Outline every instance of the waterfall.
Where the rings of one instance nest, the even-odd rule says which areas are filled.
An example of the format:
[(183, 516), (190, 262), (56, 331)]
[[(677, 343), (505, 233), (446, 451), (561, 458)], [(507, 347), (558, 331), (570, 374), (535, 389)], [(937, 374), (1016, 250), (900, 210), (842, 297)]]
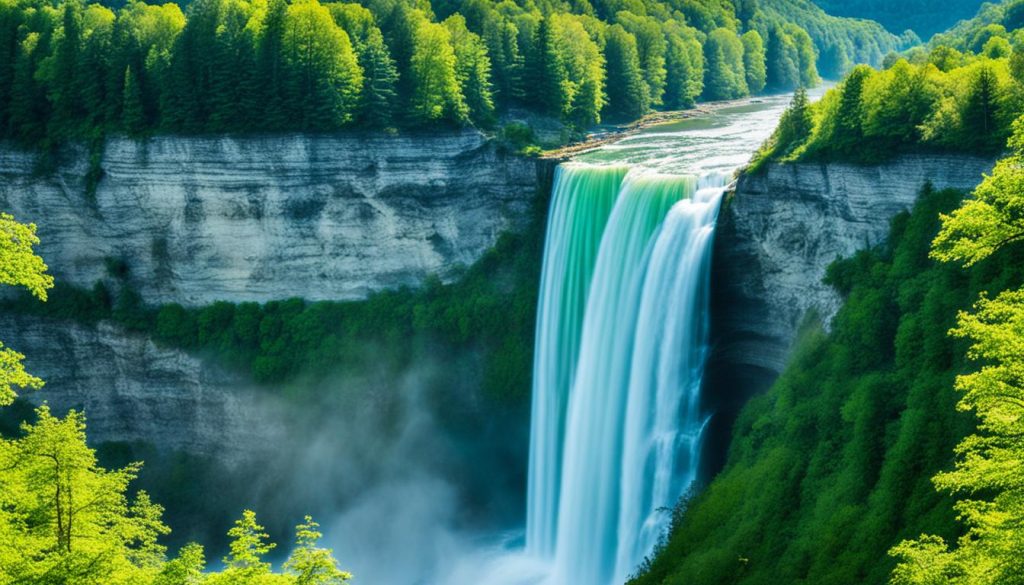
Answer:
[(548, 558), (554, 551), (566, 400), (575, 369), (585, 304), (602, 235), (627, 169), (623, 166), (590, 166), (566, 164), (557, 167), (548, 221), (539, 299), (534, 363), (527, 521), (527, 548), (531, 555)]
[(632, 171), (619, 167), (570, 165), (560, 167), (553, 190), (538, 311), (526, 542), (528, 554), (553, 563), (552, 585), (622, 583), (652, 549), (671, 519), (671, 509), (695, 479), (706, 418), (700, 411), (700, 390), (707, 339), (708, 279), (712, 233), (727, 175), (715, 174), (700, 178)]

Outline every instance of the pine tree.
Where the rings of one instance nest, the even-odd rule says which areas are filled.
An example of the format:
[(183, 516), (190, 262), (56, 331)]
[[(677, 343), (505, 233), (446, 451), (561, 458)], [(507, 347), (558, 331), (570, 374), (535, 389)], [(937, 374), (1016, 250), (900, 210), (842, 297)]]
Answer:
[(125, 72), (123, 94), (122, 126), (129, 135), (140, 135), (146, 127), (145, 111), (143, 107), (141, 90), (137, 78), (132, 71), (131, 66), (128, 66)]
[(399, 76), (396, 66), (389, 53), (380, 30), (373, 27), (359, 52), (359, 62), (363, 69), (364, 81), (362, 93), (362, 109), (360, 117), (363, 123), (371, 127), (386, 128), (393, 124), (397, 102), (396, 86)]
[(650, 107), (650, 101), (647, 84), (643, 78), (635, 38), (620, 25), (616, 24), (608, 28), (606, 35), (605, 56), (607, 67), (607, 86), (608, 100), (605, 109), (608, 118), (615, 121), (628, 121), (636, 119), (644, 115)]
[(984, 151), (1000, 148), (1005, 137), (1000, 130), (997, 120), (1000, 104), (998, 81), (994, 72), (989, 64), (984, 64), (977, 68), (972, 77), (964, 104), (961, 111), (961, 127), (960, 136), (963, 145), (970, 149)]
[(451, 42), (455, 56), (455, 64), (456, 76), (472, 122), (478, 126), (487, 127), (494, 123), (494, 104), (490, 79), (491, 71), (491, 62), (487, 54), (487, 50), (481, 38), (467, 29), (464, 17), (456, 13), (444, 21), (451, 35)]

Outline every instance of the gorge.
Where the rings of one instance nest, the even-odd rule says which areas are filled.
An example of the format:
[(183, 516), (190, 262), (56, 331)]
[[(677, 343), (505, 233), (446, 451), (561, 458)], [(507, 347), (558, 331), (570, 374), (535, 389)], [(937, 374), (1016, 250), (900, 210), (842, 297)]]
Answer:
[[(518, 159), (470, 131), (442, 139), (381, 139), (374, 148), (354, 149), (339, 138), (230, 140), (162, 138), (144, 149), (141, 143), (111, 143), (101, 164), (105, 174), (92, 195), (75, 179), (87, 165), (84, 151), (70, 154), (65, 173), (35, 174), (31, 154), (5, 147), (0, 196), (8, 209), (39, 223), (43, 254), (60, 280), (86, 288), (109, 277), (107, 258), (130, 257), (127, 277), (146, 302), (202, 305), (216, 300), (357, 299), (373, 290), (417, 283), (432, 273), (451, 282), (507, 229), (522, 230), (530, 220), (531, 202), (554, 184), (547, 242), (570, 243), (559, 261), (548, 250), (541, 291), (537, 343), (556, 349), (536, 352), (535, 389), (549, 383), (552, 392), (534, 391), (534, 401), (550, 399), (548, 420), (536, 404), (526, 549), (549, 557), (558, 570), (621, 581), (650, 550), (666, 522), (664, 511), (715, 458), (698, 456), (705, 422), (717, 449), (742, 398), (767, 385), (783, 367), (801, 319), (812, 309), (826, 321), (840, 302), (831, 289), (819, 283), (828, 262), (880, 241), (892, 216), (911, 205), (922, 184), (970, 189), (993, 162), (983, 158), (910, 156), (876, 167), (812, 164), (769, 166), (763, 174), (743, 177), (726, 199), (712, 245), (709, 221), (731, 176), (770, 129), (785, 100), (649, 132), (587, 155), (553, 175), (553, 162)], [(144, 440), (193, 452), (244, 458), (224, 445), (259, 451), (261, 443), (289, 430), (275, 423), (252, 433), (265, 411), (245, 406), (249, 382), (183, 350), (163, 347), (113, 324), (77, 325), (58, 333), (52, 322), (28, 315), (5, 317), (6, 342), (28, 354), (28, 363), (50, 382), (35, 398), (60, 407), (85, 406), (97, 441)], [(622, 453), (612, 470), (573, 456), (582, 467), (563, 473), (560, 451), (585, 448), (587, 418), (614, 415), (622, 434), (593, 437), (619, 443), (601, 451)], [(559, 492), (624, 475), (638, 482), (566, 504)], [(569, 397), (575, 384), (604, 388), (608, 401), (605, 407)], [(586, 326), (626, 333), (597, 336), (610, 347), (585, 347)], [(613, 209), (631, 195), (658, 202), (657, 209)], [(361, 192), (340, 179), (356, 172), (379, 177)], [(116, 369), (83, 367), (99, 350), (115, 357)], [(668, 422), (642, 417), (651, 400), (659, 400), (658, 414), (686, 413)], [(365, 249), (398, 264), (370, 272)], [(635, 533), (634, 547), (618, 550), (614, 537), (621, 529)], [(217, 168), (267, 168), (266, 175), (224, 175)], [(355, 229), (358, 208), (380, 219), (365, 229)], [(654, 435), (683, 448), (658, 451), (645, 437)], [(601, 251), (602, 234), (616, 235), (615, 254)], [(371, 563), (351, 559), (356, 573), (373, 577)], [(608, 299), (589, 299), (592, 276)], [(427, 143), (432, 173), (418, 174)], [(626, 375), (634, 362), (643, 371), (657, 380)], [(171, 266), (162, 261), (161, 246), (175, 250)], [(660, 383), (688, 393), (657, 394)], [(689, 265), (691, 271), (660, 272), (665, 266)], [(583, 360), (590, 379), (573, 379)], [(548, 426), (551, 439), (541, 440), (537, 426)], [(708, 371), (700, 394), (705, 353)], [(581, 512), (602, 509), (602, 518)], [(90, 390), (117, 387), (116, 394)]]

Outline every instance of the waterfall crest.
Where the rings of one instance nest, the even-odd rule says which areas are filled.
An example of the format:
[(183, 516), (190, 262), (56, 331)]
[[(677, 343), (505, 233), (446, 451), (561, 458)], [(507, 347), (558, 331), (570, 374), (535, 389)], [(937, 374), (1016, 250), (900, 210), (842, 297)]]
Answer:
[(623, 582), (652, 549), (667, 526), (673, 506), (695, 479), (706, 416), (700, 412), (700, 387), (707, 342), (708, 279), (712, 233), (727, 175), (714, 174), (703, 177), (625, 171), (624, 167), (569, 165), (559, 168), (551, 206), (538, 311), (526, 544), (528, 554), (552, 563), (551, 584), (583, 583), (599, 585)]

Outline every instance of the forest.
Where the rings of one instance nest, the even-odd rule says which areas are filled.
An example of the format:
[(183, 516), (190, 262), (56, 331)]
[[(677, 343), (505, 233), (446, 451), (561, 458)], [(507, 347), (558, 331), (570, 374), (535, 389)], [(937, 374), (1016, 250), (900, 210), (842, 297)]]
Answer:
[(1003, 157), (971, 194), (925, 187), (913, 209), (894, 218), (887, 242), (830, 265), (825, 281), (844, 297), (844, 305), (827, 330), (814, 320), (805, 323), (792, 361), (770, 390), (746, 404), (735, 427), (724, 470), (697, 496), (679, 504), (670, 534), (631, 584), (791, 583), (889, 583), (893, 585), (1014, 585), (1024, 582), (1021, 560), (1022, 482), (1020, 350), (1024, 251), (1021, 247), (1020, 201), (1024, 188), (1024, 125), (1021, 121), (1020, 1), (984, 6), (978, 17), (887, 63), (883, 70), (857, 67), (819, 103), (809, 104), (805, 92), (799, 91), (757, 160), (873, 162), (901, 153), (934, 151)]
[(377, 0), (361, 4), (307, 0), (197, 0), (186, 5), (131, 2), (115, 9), (76, 0), (4, 0), (0, 5), (0, 136), (31, 143), (97, 139), (108, 132), (129, 134), (302, 131), (329, 131), (344, 128), (393, 129), (441, 125), (494, 127), (509, 110), (526, 110), (581, 130), (603, 121), (632, 121), (652, 109), (684, 109), (698, 100), (725, 99), (816, 84), (819, 72), (834, 77), (856, 63), (874, 63), (906, 43), (870, 22), (829, 17), (809, 3), (748, 0), (740, 3), (633, 0), (521, 3), (487, 0), (420, 2)]

